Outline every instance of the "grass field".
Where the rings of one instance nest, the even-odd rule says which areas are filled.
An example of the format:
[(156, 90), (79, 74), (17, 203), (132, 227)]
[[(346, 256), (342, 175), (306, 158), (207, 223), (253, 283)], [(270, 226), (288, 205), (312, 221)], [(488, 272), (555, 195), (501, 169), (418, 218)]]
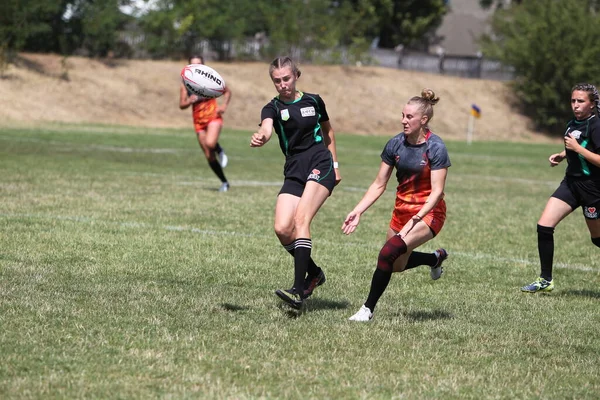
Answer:
[(551, 145), (447, 142), (452, 162), (447, 183), (448, 220), (439, 237), (423, 246), (427, 252), (444, 246), (450, 253), (443, 279), (433, 282), (425, 266), (393, 277), (370, 325), (346, 321), (363, 303), (392, 211), (395, 184), (364, 216), (357, 232), (347, 238), (339, 231), (343, 220), (374, 178), (386, 138), (338, 135), (338, 152), (343, 180), (313, 222), (313, 256), (327, 273), (327, 283), (315, 291), (304, 315), (297, 317), (280, 304), (273, 291), (292, 284), (292, 258), (281, 248), (272, 230), (273, 209), (282, 176), (283, 159), (275, 140), (259, 150), (248, 147), (250, 133), (225, 130), (221, 141), (231, 160), (226, 172), (233, 186), (228, 193), (217, 193), (219, 184), (198, 150), (193, 133), (186, 130), (152, 130), (127, 127), (53, 124), (41, 129), (0, 129), (0, 398), (214, 398), (343, 399), (502, 398), (598, 398), (600, 394), (600, 310), (600, 254), (591, 242), (579, 209), (556, 229), (556, 290), (550, 295), (523, 295), (518, 289), (538, 276), (535, 225), (547, 199), (562, 178), (564, 167), (548, 168), (547, 156), (561, 149)]

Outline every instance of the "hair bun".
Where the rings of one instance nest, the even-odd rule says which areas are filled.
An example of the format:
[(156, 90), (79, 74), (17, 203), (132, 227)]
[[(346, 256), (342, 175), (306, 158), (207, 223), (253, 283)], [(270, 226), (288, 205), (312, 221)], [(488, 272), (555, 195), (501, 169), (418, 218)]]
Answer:
[(435, 93), (432, 89), (424, 88), (421, 93), (421, 97), (426, 101), (433, 106), (434, 105), (440, 100), (439, 97), (435, 97)]

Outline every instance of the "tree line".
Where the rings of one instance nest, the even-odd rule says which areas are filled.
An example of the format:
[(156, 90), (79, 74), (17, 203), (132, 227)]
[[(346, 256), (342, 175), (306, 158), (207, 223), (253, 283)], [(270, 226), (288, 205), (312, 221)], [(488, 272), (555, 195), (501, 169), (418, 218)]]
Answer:
[(232, 58), (231, 47), (238, 42), (262, 32), (269, 40), (265, 57), (293, 47), (301, 47), (314, 50), (326, 50), (344, 47), (358, 58), (376, 38), (382, 47), (393, 47), (399, 44), (406, 46), (426, 46), (447, 10), (446, 0), (185, 0), (152, 0), (150, 9), (143, 13), (124, 13), (125, 7), (135, 11), (139, 1), (125, 0), (3, 0), (0, 4), (0, 50), (7, 52), (19, 51), (52, 52), (65, 55), (80, 54), (103, 57), (110, 53), (125, 53), (124, 44), (120, 39), (122, 33), (129, 31), (143, 34), (145, 40), (140, 44), (149, 58), (181, 58), (190, 54), (199, 40), (208, 40), (222, 61)]
[[(373, 41), (377, 40), (380, 47), (391, 48), (401, 44), (406, 48), (426, 48), (436, 39), (433, 34), (452, 5), (451, 0), (152, 0), (152, 7), (144, 13), (125, 13), (123, 7), (139, 5), (138, 0), (1, 0), (0, 5), (0, 69), (17, 51), (50, 52), (66, 55), (81, 54), (98, 57), (125, 52), (120, 33), (134, 31), (143, 34), (145, 40), (140, 44), (151, 58), (183, 58), (194, 52), (199, 41), (208, 41), (222, 60), (231, 59), (235, 43), (262, 32), (269, 42), (261, 48), (261, 56), (267, 60), (276, 55), (289, 52), (290, 48), (302, 48), (316, 55), (344, 48), (350, 57), (360, 61)], [(538, 128), (563, 134), (559, 127), (572, 116), (565, 102), (573, 84), (583, 81), (597, 84), (600, 73), (600, 45), (599, 0), (479, 0), (480, 7), (495, 9), (491, 23), (491, 33), (481, 39), (485, 57), (493, 58), (514, 69), (515, 77), (512, 85), (522, 111), (531, 117)], [(315, 55), (314, 62), (321, 61)], [(330, 57), (327, 62), (337, 61)]]

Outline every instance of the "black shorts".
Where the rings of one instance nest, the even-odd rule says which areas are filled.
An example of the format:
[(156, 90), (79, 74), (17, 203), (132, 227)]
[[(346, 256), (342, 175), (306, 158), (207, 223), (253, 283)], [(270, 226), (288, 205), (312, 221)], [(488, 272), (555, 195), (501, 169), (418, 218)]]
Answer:
[(328, 189), (330, 196), (335, 185), (335, 172), (333, 166), (333, 159), (330, 151), (325, 146), (314, 146), (305, 151), (287, 158), (284, 168), (284, 182), (279, 194), (285, 193), (300, 197), (302, 196), (305, 186), (308, 181), (315, 181)]
[(600, 219), (600, 181), (584, 180), (574, 180), (565, 178), (556, 190), (551, 196), (566, 202), (574, 211), (577, 207), (582, 206), (584, 217), (591, 220)]

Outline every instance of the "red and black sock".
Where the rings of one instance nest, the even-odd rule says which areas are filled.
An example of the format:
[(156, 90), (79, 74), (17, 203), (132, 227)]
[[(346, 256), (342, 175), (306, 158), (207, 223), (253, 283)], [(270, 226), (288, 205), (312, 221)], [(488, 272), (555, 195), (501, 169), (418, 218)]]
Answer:
[(379, 299), (384, 292), (388, 285), (393, 271), (393, 265), (397, 258), (407, 252), (407, 246), (403, 239), (399, 236), (395, 235), (386, 242), (379, 253), (377, 268), (373, 275), (370, 290), (365, 305), (367, 307), (373, 312)]

